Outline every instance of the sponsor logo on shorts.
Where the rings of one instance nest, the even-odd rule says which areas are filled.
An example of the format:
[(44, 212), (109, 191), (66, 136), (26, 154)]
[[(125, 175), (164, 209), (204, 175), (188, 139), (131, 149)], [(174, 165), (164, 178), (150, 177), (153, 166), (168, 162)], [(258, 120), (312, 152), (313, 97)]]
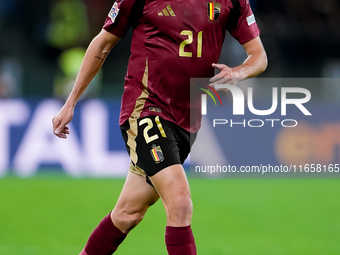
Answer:
[(160, 146), (152, 145), (152, 149), (150, 151), (154, 161), (156, 162), (154, 163), (159, 163), (163, 161), (164, 159), (164, 155), (162, 151)]
[(114, 23), (117, 16), (119, 12), (119, 10), (117, 2), (115, 2), (112, 7), (109, 13), (109, 15), (108, 15), (112, 22)]

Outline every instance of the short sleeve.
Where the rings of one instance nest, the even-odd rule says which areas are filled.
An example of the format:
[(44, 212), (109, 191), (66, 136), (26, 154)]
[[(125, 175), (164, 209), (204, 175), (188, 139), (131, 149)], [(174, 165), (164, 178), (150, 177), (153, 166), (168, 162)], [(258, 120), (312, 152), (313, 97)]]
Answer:
[(118, 0), (114, 2), (114, 3), (106, 19), (104, 24), (103, 29), (119, 37), (123, 37), (129, 29), (131, 27), (136, 25), (136, 22), (138, 22), (142, 15), (145, 2), (145, 0)]
[(233, 6), (228, 20), (227, 28), (231, 35), (241, 44), (243, 44), (259, 36), (260, 32), (256, 22), (255, 17), (251, 9), (250, 5), (249, 0), (231, 0)]

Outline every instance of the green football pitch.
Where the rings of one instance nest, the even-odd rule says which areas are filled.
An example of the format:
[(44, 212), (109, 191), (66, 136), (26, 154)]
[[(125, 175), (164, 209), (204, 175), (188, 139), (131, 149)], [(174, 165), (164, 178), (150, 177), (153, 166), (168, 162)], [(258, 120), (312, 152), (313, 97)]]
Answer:
[[(323, 255), (340, 254), (340, 180), (332, 179), (220, 179), (216, 180), (200, 179), (189, 179), (194, 203), (194, 211), (192, 227), (195, 235), (199, 255), (246, 255), (287, 255), (318, 254)], [(60, 175), (38, 175), (37, 177), (26, 179), (7, 177), (0, 179), (0, 255), (78, 255), (93, 228), (112, 209), (124, 182), (122, 179), (75, 179)], [(164, 243), (165, 213), (160, 201), (149, 210), (138, 227), (131, 232), (115, 254), (167, 255)]]

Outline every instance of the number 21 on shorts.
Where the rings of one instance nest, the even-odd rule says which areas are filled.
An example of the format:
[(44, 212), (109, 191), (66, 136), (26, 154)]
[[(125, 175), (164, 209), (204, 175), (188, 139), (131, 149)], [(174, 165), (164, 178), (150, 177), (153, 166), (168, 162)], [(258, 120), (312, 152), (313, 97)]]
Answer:
[[(154, 124), (150, 118), (144, 118), (139, 122), (139, 126), (141, 126), (147, 124), (145, 128), (143, 130), (143, 135), (145, 140), (147, 144), (158, 139), (159, 138), (158, 134), (155, 134), (151, 136), (148, 135), (149, 130), (153, 128)], [(161, 137), (166, 137), (166, 135), (159, 118), (159, 116), (156, 116), (155, 119), (156, 124), (160, 133), (163, 136)]]

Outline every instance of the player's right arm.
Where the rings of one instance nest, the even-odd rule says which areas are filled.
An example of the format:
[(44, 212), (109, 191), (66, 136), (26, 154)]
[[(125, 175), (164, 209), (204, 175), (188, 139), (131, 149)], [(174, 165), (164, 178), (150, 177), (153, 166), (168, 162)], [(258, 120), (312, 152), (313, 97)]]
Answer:
[(87, 50), (74, 85), (72, 90), (69, 96), (64, 105), (58, 113), (52, 120), (53, 124), (53, 130), (54, 134), (60, 138), (66, 139), (69, 132), (67, 125), (72, 119), (75, 106), (78, 100), (91, 81), (98, 72), (110, 51), (120, 38), (108, 32), (103, 29), (92, 41), (89, 46)]

